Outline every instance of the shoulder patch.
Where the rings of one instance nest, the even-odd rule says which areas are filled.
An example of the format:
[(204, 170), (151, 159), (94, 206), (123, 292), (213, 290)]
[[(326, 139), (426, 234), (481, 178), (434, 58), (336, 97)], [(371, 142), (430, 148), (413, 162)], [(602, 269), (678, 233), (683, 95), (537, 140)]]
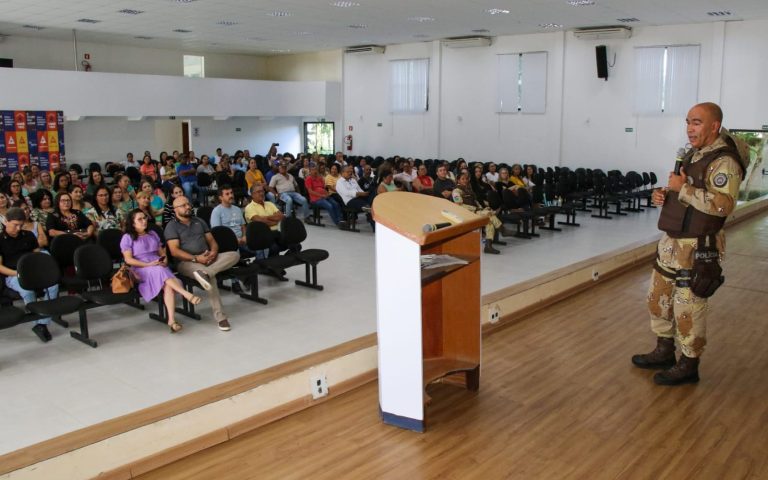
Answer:
[(715, 187), (721, 188), (725, 186), (727, 184), (728, 180), (728, 175), (724, 173), (718, 173), (713, 179), (713, 183)]

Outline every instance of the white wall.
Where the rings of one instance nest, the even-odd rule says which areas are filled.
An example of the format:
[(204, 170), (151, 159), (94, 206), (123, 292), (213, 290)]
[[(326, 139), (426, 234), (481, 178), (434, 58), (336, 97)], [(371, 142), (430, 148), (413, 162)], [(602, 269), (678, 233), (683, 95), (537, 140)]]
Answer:
[[(344, 131), (346, 135), (348, 126), (353, 126), (354, 148), (352, 153), (359, 154), (388, 155), (399, 153), (425, 158), (435, 155), (438, 149), (438, 133), (440, 73), (439, 45), (435, 42), (388, 46), (385, 55), (344, 55)], [(429, 111), (423, 114), (393, 114), (389, 112), (389, 61), (394, 59), (430, 58)]]
[(342, 49), (288, 55), (280, 55), (264, 57), (264, 79), (272, 80), (313, 81), (319, 80), (333, 82), (342, 82)]
[[(183, 54), (205, 55), (206, 78), (263, 79), (265, 72), (265, 57), (253, 55), (239, 55), (217, 54), (167, 49), (147, 48), (100, 43), (78, 42), (78, 50), (80, 61), (84, 53), (90, 53), (93, 72), (100, 72), (170, 75), (183, 76)], [(73, 42), (68, 41), (17, 36), (8, 36), (0, 45), (0, 57), (13, 59), (15, 68), (25, 68), (63, 70), (75, 70)]]
[(219, 146), (226, 153), (233, 153), (239, 149), (250, 149), (251, 154), (265, 154), (272, 142), (280, 143), (279, 151), (296, 153), (302, 150), (301, 140), (303, 117), (279, 117), (267, 119), (241, 117), (218, 121), (208, 117), (180, 117), (174, 120), (149, 118), (138, 121), (132, 121), (119, 117), (92, 117), (73, 122), (65, 122), (66, 156), (68, 163), (78, 163), (84, 166), (91, 162), (121, 161), (127, 152), (132, 152), (139, 160), (145, 150), (149, 150), (154, 158), (158, 158), (161, 151), (182, 150), (181, 125), (183, 121), (189, 121), (191, 131), (197, 127), (199, 136), (190, 135), (190, 145), (198, 157), (203, 154), (213, 155)]
[[(700, 70), (698, 90), (699, 101), (719, 102), (725, 111), (724, 125), (736, 128), (759, 128), (768, 121), (768, 97), (762, 94), (761, 83), (768, 75), (764, 47), (768, 42), (768, 20), (635, 28), (631, 39), (590, 41), (576, 39), (570, 32), (498, 37), (490, 48), (444, 49), (435, 42), (389, 46), (385, 55), (356, 56), (344, 55), (344, 125), (354, 125), (355, 153), (379, 155), (404, 154), (426, 158), (488, 160), (642, 171), (653, 170), (663, 180), (671, 167), (676, 149), (686, 143), (684, 116), (639, 117), (633, 114), (634, 46), (701, 44)], [(547, 111), (544, 115), (496, 114), (494, 106), (496, 91), (496, 54), (542, 50), (548, 51)], [(397, 58), (416, 58), (425, 56), (431, 58), (430, 112), (424, 115), (391, 115), (388, 111), (389, 80), (388, 61)], [(595, 45), (607, 44), (609, 61), (616, 60), (607, 82), (596, 77)]]

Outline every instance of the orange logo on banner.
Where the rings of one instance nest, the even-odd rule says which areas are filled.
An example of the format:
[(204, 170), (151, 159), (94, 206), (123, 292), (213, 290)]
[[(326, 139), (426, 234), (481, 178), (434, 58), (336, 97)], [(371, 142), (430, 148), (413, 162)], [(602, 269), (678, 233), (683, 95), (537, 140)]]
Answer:
[(17, 144), (15, 136), (15, 132), (5, 132), (5, 144), (7, 153), (17, 153)]
[(19, 154), (18, 157), (18, 161), (19, 169), (30, 164), (29, 158), (29, 154), (23, 153), (25, 154)]
[(20, 112), (18, 111), (14, 113), (14, 118), (16, 126), (16, 130), (19, 131), (26, 131), (26, 112)]
[(19, 154), (24, 153), (29, 153), (29, 146), (27, 140), (27, 131), (17, 131), (16, 133), (17, 151)]
[(47, 131), (48, 149), (49, 152), (59, 152), (58, 131)]
[(47, 132), (43, 131), (38, 131), (37, 133), (38, 145), (38, 152), (47, 152), (49, 151), (48, 147)]
[(56, 130), (58, 129), (57, 120), (57, 112), (48, 112), (46, 113), (46, 117), (47, 129), (50, 130)]
[(59, 164), (59, 154), (57, 153), (51, 153), (49, 157), (49, 166), (51, 170), (58, 168)]

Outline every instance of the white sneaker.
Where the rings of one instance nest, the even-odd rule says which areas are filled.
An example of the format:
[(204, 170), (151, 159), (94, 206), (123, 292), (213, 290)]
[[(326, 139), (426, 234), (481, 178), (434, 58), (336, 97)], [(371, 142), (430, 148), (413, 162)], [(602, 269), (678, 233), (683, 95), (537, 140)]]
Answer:
[(211, 290), (212, 286), (210, 282), (210, 278), (208, 274), (201, 270), (193, 271), (193, 276), (204, 290), (209, 291)]

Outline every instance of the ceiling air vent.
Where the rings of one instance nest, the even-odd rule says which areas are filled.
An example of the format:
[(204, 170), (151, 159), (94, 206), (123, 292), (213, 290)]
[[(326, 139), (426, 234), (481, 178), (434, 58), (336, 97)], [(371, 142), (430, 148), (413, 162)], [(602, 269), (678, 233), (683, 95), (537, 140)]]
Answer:
[(615, 39), (626, 39), (631, 37), (632, 30), (631, 27), (623, 26), (609, 26), (605, 27), (594, 27), (578, 28), (573, 31), (576, 38), (584, 40)]
[(363, 45), (359, 46), (348, 47), (343, 51), (347, 54), (358, 55), (383, 54), (385, 51), (385, 47), (378, 45)]
[(485, 36), (463, 36), (461, 37), (451, 37), (440, 40), (443, 46), (450, 48), (460, 48), (483, 47), (491, 46), (491, 37)]

